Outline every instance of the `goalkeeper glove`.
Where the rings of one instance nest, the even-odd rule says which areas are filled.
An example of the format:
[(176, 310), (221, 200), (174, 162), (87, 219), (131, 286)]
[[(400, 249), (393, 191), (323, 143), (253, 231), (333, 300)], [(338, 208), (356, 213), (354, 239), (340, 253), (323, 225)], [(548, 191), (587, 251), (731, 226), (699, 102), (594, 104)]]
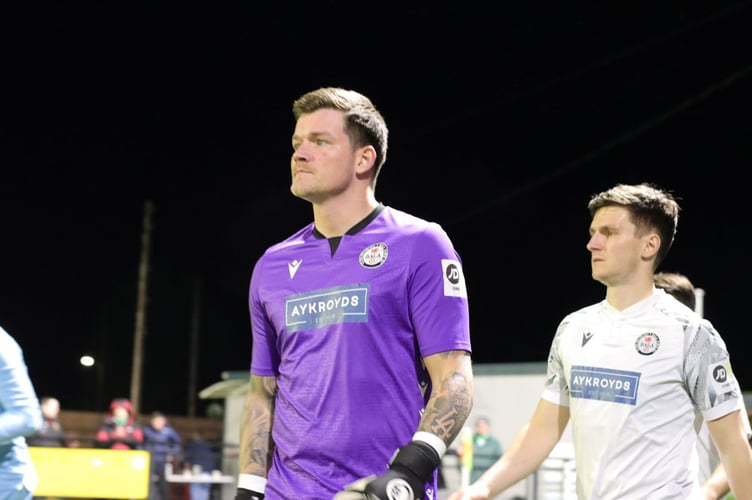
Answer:
[(264, 500), (264, 493), (266, 485), (266, 478), (257, 475), (249, 474), (239, 474), (238, 479), (238, 486), (236, 491), (235, 500)]
[(237, 488), (236, 494), (235, 496), (235, 500), (264, 500), (264, 494), (242, 488)]
[(426, 442), (414, 440), (405, 446), (399, 449), (391, 461), (387, 472), (379, 476), (370, 476), (354, 482), (346, 486), (344, 491), (337, 494), (333, 500), (422, 500), (425, 488), (425, 483), (440, 464), (441, 459), (437, 451)]

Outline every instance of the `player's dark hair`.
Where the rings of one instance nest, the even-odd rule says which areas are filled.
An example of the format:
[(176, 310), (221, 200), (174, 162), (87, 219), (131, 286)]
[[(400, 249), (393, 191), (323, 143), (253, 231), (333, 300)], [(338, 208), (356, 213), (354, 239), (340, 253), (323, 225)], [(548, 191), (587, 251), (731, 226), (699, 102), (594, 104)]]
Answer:
[(638, 235), (643, 235), (650, 231), (656, 230), (662, 241), (655, 258), (654, 269), (663, 261), (673, 243), (677, 229), (680, 207), (672, 194), (649, 183), (644, 183), (635, 185), (619, 184), (592, 197), (587, 206), (591, 217), (601, 208), (609, 206), (620, 206), (625, 208), (631, 213), (631, 220), (636, 226)]
[(663, 272), (654, 274), (654, 285), (658, 288), (662, 289), (693, 310), (696, 308), (696, 301), (695, 288), (691, 281), (684, 275), (679, 273)]
[(379, 173), (386, 160), (388, 145), (388, 130), (385, 120), (369, 98), (355, 91), (336, 87), (325, 87), (306, 93), (294, 101), (292, 109), (296, 121), (301, 115), (311, 113), (320, 109), (333, 109), (345, 112), (345, 130), (355, 148), (371, 145), (376, 150), (377, 156), (374, 166), (373, 183), (374, 187)]

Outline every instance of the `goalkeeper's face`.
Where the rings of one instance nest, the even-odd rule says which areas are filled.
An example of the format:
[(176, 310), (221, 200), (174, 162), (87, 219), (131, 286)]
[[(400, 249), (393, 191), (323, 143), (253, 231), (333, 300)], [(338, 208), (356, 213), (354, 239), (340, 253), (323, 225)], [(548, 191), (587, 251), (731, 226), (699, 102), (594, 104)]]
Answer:
[(310, 202), (319, 204), (336, 197), (346, 198), (349, 193), (362, 189), (363, 183), (368, 184), (368, 178), (373, 161), (368, 153), (374, 149), (370, 146), (354, 149), (349, 136), (345, 131), (344, 112), (332, 109), (320, 109), (311, 113), (302, 115), (298, 118), (292, 140), (293, 153), (291, 159), (291, 192), (296, 196)]

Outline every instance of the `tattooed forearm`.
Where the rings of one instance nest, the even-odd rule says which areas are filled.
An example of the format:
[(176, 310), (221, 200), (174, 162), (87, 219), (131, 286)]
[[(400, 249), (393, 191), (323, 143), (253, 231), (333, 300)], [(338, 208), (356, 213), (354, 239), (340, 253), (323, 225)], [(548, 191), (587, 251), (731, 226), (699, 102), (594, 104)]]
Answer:
[(437, 386), (434, 386), (418, 430), (430, 432), (439, 437), (449, 446), (460, 432), (472, 408), (473, 396), (473, 385), (470, 358), (464, 353), (454, 351), (440, 354), (439, 364), (448, 363), (450, 357), (461, 360), (457, 363), (450, 365), (454, 368), (443, 373)]
[(242, 414), (240, 436), (239, 469), (241, 473), (257, 475), (266, 477), (268, 469), (271, 464), (271, 457), (274, 450), (274, 446), (271, 435), (274, 405), (274, 398), (276, 394), (276, 380), (272, 377), (260, 377), (252, 376), (250, 390), (246, 399)]

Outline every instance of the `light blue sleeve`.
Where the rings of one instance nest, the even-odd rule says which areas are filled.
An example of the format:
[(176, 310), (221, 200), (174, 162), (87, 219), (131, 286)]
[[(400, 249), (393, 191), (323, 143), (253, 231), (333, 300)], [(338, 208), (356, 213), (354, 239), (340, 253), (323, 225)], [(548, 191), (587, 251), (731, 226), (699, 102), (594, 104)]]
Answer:
[(36, 392), (30, 379), (21, 348), (15, 340), (4, 330), (0, 327), (0, 444), (6, 444), (21, 436), (28, 436), (42, 427), (42, 416)]

